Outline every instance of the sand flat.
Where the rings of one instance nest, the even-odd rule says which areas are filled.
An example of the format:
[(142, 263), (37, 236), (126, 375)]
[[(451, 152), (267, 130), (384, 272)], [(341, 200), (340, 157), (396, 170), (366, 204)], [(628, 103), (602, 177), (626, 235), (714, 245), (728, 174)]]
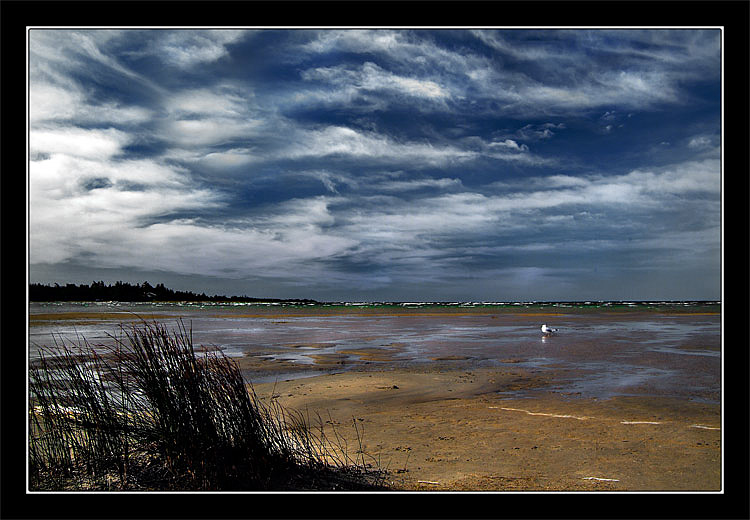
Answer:
[[(358, 450), (358, 433), (362, 436), (364, 452), (390, 471), (394, 487), (407, 490), (476, 491), (532, 490), (565, 491), (611, 490), (618, 491), (718, 491), (721, 487), (721, 419), (719, 406), (664, 398), (642, 397), (621, 397), (603, 400), (570, 398), (544, 389), (550, 375), (542, 376), (519, 369), (450, 370), (433, 368), (429, 370), (398, 369), (374, 372), (347, 372), (302, 379), (254, 385), (255, 392), (265, 400), (275, 398), (285, 407), (296, 409), (315, 422), (319, 417), (347, 441), (350, 455)], [(540, 388), (539, 395), (529, 398), (503, 398), (502, 390), (523, 388)]]

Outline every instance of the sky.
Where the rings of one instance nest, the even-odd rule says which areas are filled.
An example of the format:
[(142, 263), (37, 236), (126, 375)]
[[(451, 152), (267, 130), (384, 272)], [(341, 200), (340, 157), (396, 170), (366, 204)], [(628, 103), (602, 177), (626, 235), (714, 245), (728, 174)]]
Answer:
[(718, 29), (636, 30), (614, 29), (213, 29), (32, 29), (28, 30), (28, 274), (30, 283), (146, 282), (211, 294), (349, 301), (458, 301), (715, 300), (721, 299), (721, 120), (721, 33)]

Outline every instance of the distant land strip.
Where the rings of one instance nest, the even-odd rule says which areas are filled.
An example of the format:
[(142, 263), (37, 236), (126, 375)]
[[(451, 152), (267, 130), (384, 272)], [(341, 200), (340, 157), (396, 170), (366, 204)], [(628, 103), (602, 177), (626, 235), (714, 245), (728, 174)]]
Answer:
[(310, 299), (291, 299), (259, 298), (244, 296), (231, 296), (219, 295), (209, 296), (204, 293), (198, 294), (191, 291), (182, 291), (166, 288), (162, 282), (153, 287), (149, 282), (135, 285), (119, 281), (112, 285), (105, 285), (102, 280), (88, 285), (84, 284), (78, 285), (70, 283), (63, 285), (56, 284), (52, 285), (29, 284), (29, 300), (36, 302), (65, 301), (109, 301), (132, 302), (165, 301), (224, 302), (239, 302), (243, 303), (264, 302), (311, 304), (321, 303)]
[(218, 304), (226, 303), (269, 304), (288, 306), (308, 306), (347, 307), (349, 312), (360, 309), (365, 313), (370, 308), (395, 307), (407, 309), (433, 309), (443, 311), (452, 308), (465, 308), (502, 307), (533, 310), (550, 309), (544, 314), (537, 312), (528, 315), (562, 316), (570, 309), (597, 309), (601, 307), (626, 311), (637, 309), (652, 309), (676, 311), (680, 314), (703, 315), (719, 315), (713, 309), (721, 306), (721, 301), (705, 300), (673, 301), (628, 300), (546, 301), (456, 301), (431, 302), (427, 301), (392, 302), (322, 301), (306, 298), (264, 298), (245, 296), (208, 295), (191, 291), (173, 290), (160, 283), (153, 286), (147, 281), (137, 285), (119, 281), (113, 284), (106, 284), (102, 281), (94, 281), (91, 285), (67, 283), (63, 285), (57, 283), (53, 285), (36, 283), (29, 284), (29, 302), (188, 302)]

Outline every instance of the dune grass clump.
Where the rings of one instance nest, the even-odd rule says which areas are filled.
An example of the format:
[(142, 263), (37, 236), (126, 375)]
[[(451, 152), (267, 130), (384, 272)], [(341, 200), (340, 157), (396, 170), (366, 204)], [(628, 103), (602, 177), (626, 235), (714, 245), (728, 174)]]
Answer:
[(385, 488), (384, 472), (365, 462), (363, 455), (351, 457), (343, 445), (329, 439), (320, 420), (317, 431), (299, 412), (284, 409), (275, 401), (265, 405), (247, 385), (237, 365), (219, 350), (195, 352), (190, 331), (181, 324), (174, 332), (157, 323), (142, 323), (114, 338), (114, 345), (93, 347), (85, 340), (42, 348), (40, 359), (31, 364), (29, 378), (29, 485), (32, 490), (365, 490)]

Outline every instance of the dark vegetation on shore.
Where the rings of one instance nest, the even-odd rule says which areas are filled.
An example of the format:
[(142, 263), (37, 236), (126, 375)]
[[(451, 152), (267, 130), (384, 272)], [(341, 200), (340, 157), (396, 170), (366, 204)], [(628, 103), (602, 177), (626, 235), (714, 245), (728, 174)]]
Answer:
[(133, 285), (125, 282), (119, 281), (112, 285), (107, 285), (102, 281), (95, 281), (90, 285), (82, 284), (78, 285), (70, 283), (63, 285), (56, 284), (52, 285), (34, 284), (29, 285), (29, 301), (120, 301), (135, 302), (158, 301), (193, 301), (222, 302), (274, 302), (297, 303), (319, 303), (314, 300), (306, 299), (290, 299), (256, 298), (245, 296), (233, 296), (217, 295), (209, 296), (204, 293), (199, 294), (189, 291), (178, 291), (167, 288), (162, 282), (153, 287), (148, 281)]
[(42, 357), (29, 365), (29, 490), (385, 490), (385, 472), (375, 460), (366, 460), (359, 431), (353, 454), (338, 434), (332, 439), (320, 417), (312, 420), (300, 412), (284, 409), (273, 398), (266, 404), (246, 384), (236, 364), (217, 350), (193, 348), (192, 333), (181, 324), (174, 332), (157, 323), (144, 322), (114, 337), (114, 346), (91, 345), (84, 339), (75, 344), (56, 344), (42, 349)]
[[(153, 287), (148, 281), (135, 285), (120, 281), (108, 286), (102, 280), (88, 285), (84, 284), (46, 285), (35, 283), (29, 285), (29, 302), (175, 302), (248, 303), (272, 303), (289, 305), (348, 306), (347, 302), (323, 302), (311, 299), (287, 299), (216, 295), (209, 296), (204, 293), (198, 294), (191, 291), (178, 291), (167, 288), (162, 282)], [(586, 310), (596, 310), (601, 308), (651, 310), (667, 309), (680, 311), (699, 309), (715, 311), (720, 308), (721, 302), (710, 300), (689, 300), (641, 301), (637, 300), (581, 301), (566, 301), (492, 302), (466, 302), (454, 301), (409, 303), (392, 301), (370, 302), (363, 303), (358, 306), (439, 308), (448, 307), (504, 307), (509, 309), (520, 308), (562, 308)]]

